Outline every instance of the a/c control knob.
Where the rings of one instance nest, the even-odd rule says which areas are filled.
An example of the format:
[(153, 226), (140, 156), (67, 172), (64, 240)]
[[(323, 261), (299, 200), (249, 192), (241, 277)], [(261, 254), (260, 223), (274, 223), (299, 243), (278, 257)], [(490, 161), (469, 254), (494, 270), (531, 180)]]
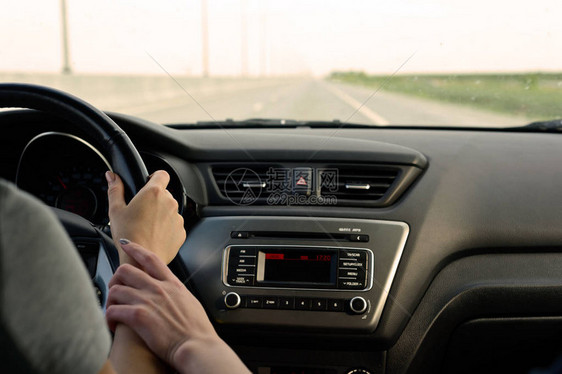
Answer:
[(241, 297), (235, 292), (230, 292), (225, 295), (224, 300), (225, 306), (229, 309), (235, 309), (239, 307), (241, 303)]
[(352, 312), (356, 314), (362, 314), (366, 311), (368, 306), (367, 302), (363, 297), (357, 296), (353, 298), (352, 298), (349, 303), (349, 307)]

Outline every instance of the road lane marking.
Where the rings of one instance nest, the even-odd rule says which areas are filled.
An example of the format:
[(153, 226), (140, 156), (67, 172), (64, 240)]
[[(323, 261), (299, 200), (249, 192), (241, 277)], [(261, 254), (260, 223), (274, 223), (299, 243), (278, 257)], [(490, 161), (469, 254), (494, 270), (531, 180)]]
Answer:
[(325, 88), (354, 109), (361, 108), (357, 111), (369, 119), (373, 124), (378, 125), (385, 126), (391, 123), (383, 117), (362, 104), (351, 96), (340, 89), (328, 84), (322, 86), (326, 87)]

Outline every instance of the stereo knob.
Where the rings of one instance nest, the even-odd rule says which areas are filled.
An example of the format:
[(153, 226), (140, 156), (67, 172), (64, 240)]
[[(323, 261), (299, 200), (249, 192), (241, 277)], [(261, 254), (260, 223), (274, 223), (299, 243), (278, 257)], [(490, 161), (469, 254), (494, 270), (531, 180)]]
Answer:
[(224, 300), (225, 306), (229, 309), (235, 309), (239, 307), (241, 303), (241, 298), (237, 293), (233, 292), (229, 292), (229, 293), (225, 295)]
[(363, 297), (357, 296), (353, 298), (352, 298), (349, 303), (349, 307), (352, 312), (356, 314), (362, 314), (366, 311), (368, 306), (367, 302)]

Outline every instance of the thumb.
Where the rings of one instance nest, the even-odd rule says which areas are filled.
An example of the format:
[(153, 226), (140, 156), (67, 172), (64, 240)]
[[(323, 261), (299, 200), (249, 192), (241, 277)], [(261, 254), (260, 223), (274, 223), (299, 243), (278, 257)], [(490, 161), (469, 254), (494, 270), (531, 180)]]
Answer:
[(124, 198), (124, 186), (119, 176), (111, 171), (107, 171), (105, 174), (106, 179), (108, 183), (108, 189), (109, 211), (109, 216), (113, 212), (118, 210), (126, 206)]

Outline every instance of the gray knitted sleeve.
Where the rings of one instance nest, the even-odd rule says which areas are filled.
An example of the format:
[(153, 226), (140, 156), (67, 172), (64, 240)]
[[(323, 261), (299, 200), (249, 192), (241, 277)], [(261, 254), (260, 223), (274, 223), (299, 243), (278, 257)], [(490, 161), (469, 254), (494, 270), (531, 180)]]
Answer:
[(83, 264), (71, 241), (53, 213), (35, 198), (18, 190), (6, 182), (0, 181), (0, 317), (13, 342), (28, 360), (33, 368), (40, 373), (62, 374), (71, 373), (98, 373), (108, 356), (111, 340), (101, 310), (98, 305), (91, 281)]

